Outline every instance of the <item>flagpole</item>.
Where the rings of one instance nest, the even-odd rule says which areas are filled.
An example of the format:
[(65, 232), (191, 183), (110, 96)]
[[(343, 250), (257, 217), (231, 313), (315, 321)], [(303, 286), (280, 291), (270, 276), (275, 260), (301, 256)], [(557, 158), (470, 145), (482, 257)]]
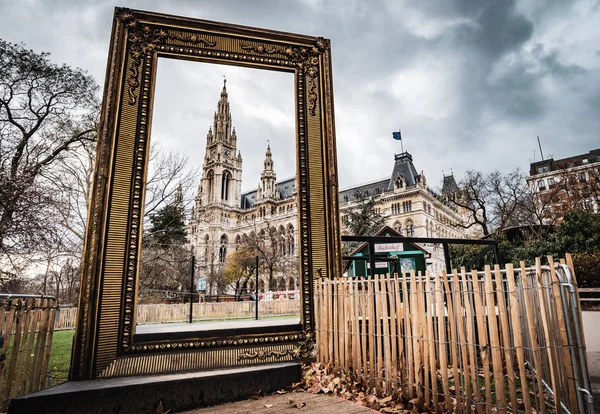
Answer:
[[(400, 138), (401, 144), (402, 153), (404, 153), (403, 144), (403, 140), (401, 139)], [(400, 137), (401, 135), (401, 130), (399, 129)]]

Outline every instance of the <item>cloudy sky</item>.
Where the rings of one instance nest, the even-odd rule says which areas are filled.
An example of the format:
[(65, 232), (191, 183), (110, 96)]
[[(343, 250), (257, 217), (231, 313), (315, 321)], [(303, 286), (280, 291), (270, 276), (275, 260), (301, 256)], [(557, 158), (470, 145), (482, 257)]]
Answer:
[[(400, 152), (400, 144), (391, 138), (391, 132), (401, 127), (405, 149), (412, 153), (416, 168), (424, 171), (431, 186), (439, 187), (443, 171), (461, 177), (465, 170), (528, 169), (529, 162), (540, 159), (536, 135), (541, 137), (544, 153), (558, 158), (584, 153), (600, 145), (600, 3), (596, 1), (502, 0), (427, 1), (280, 0), (126, 1), (119, 2), (0, 0), (0, 38), (14, 42), (22, 41), (31, 49), (50, 52), (53, 60), (86, 69), (103, 83), (114, 6), (122, 6), (331, 38), (332, 48), (340, 186), (348, 186), (390, 175), (394, 152)], [(262, 164), (266, 139), (271, 139), (279, 179), (292, 174), (287, 135), (293, 126), (292, 100), (272, 92), (292, 84), (291, 75), (270, 76), (249, 74), (250, 69), (224, 68), (191, 69), (186, 62), (160, 62), (157, 92), (168, 102), (182, 102), (181, 109), (164, 103), (152, 132), (170, 144), (180, 139), (190, 158), (202, 150), (222, 84), (222, 75), (227, 76), (234, 121), (240, 142), (247, 138), (248, 149), (243, 149), (244, 169), (256, 177), (262, 166), (249, 171), (251, 160)], [(162, 73), (180, 73), (173, 85), (160, 86)], [(257, 179), (245, 174), (244, 188), (253, 187)], [(186, 139), (196, 140), (192, 147)]]

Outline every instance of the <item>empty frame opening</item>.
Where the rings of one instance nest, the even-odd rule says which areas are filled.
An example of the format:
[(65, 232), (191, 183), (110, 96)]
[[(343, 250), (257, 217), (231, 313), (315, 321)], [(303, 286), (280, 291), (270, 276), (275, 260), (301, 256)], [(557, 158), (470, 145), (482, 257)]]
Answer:
[(262, 332), (300, 329), (300, 289), (296, 176), (296, 129), (293, 73), (197, 62), (161, 57), (157, 63), (145, 196), (144, 227), (139, 273), (136, 313), (136, 334), (157, 335), (168, 332), (176, 336), (192, 332), (197, 336), (242, 330)]

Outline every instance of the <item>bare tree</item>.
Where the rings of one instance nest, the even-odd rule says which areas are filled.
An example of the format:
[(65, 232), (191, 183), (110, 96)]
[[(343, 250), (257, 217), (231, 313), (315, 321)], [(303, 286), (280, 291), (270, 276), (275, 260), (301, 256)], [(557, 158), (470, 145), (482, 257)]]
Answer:
[(0, 261), (7, 262), (14, 261), (11, 255), (34, 252), (45, 240), (48, 232), (58, 220), (56, 205), (56, 186), (47, 174), (56, 163), (69, 157), (69, 151), (95, 142), (98, 111), (98, 86), (90, 75), (79, 69), (73, 69), (65, 65), (59, 66), (50, 62), (48, 53), (37, 53), (19, 45), (0, 40)]
[(192, 196), (194, 184), (198, 181), (198, 169), (191, 169), (188, 165), (188, 158), (176, 152), (167, 152), (163, 151), (160, 145), (153, 143), (150, 148), (150, 152), (148, 166), (148, 176), (146, 182), (146, 186), (145, 207), (144, 214), (146, 218), (155, 213), (156, 210), (164, 206), (165, 203), (173, 198), (176, 192), (180, 189), (183, 197), (183, 207), (187, 208), (193, 200)]
[(277, 290), (277, 282), (274, 277), (275, 272), (281, 269), (285, 262), (286, 256), (291, 252), (286, 252), (282, 245), (283, 241), (279, 232), (276, 227), (272, 225), (267, 221), (259, 227), (254, 219), (251, 223), (253, 230), (242, 238), (241, 242), (243, 246), (255, 252), (259, 257), (260, 265), (268, 274), (268, 282), (269, 290)]
[(450, 202), (467, 212), (467, 219), (454, 225), (468, 229), (478, 225), (485, 236), (489, 235), (492, 225), (490, 195), (490, 190), (482, 173), (469, 170), (459, 184), (459, 190), (455, 193), (449, 196)]

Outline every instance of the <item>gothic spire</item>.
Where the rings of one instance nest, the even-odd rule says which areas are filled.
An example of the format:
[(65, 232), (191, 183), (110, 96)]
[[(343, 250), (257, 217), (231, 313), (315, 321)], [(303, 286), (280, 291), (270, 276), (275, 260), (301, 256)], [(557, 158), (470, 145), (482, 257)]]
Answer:
[(216, 138), (216, 141), (235, 146), (235, 142), (232, 142), (232, 122), (230, 108), (228, 100), (228, 95), (226, 87), (226, 79), (224, 79), (223, 87), (220, 96), (214, 118), (213, 133)]

